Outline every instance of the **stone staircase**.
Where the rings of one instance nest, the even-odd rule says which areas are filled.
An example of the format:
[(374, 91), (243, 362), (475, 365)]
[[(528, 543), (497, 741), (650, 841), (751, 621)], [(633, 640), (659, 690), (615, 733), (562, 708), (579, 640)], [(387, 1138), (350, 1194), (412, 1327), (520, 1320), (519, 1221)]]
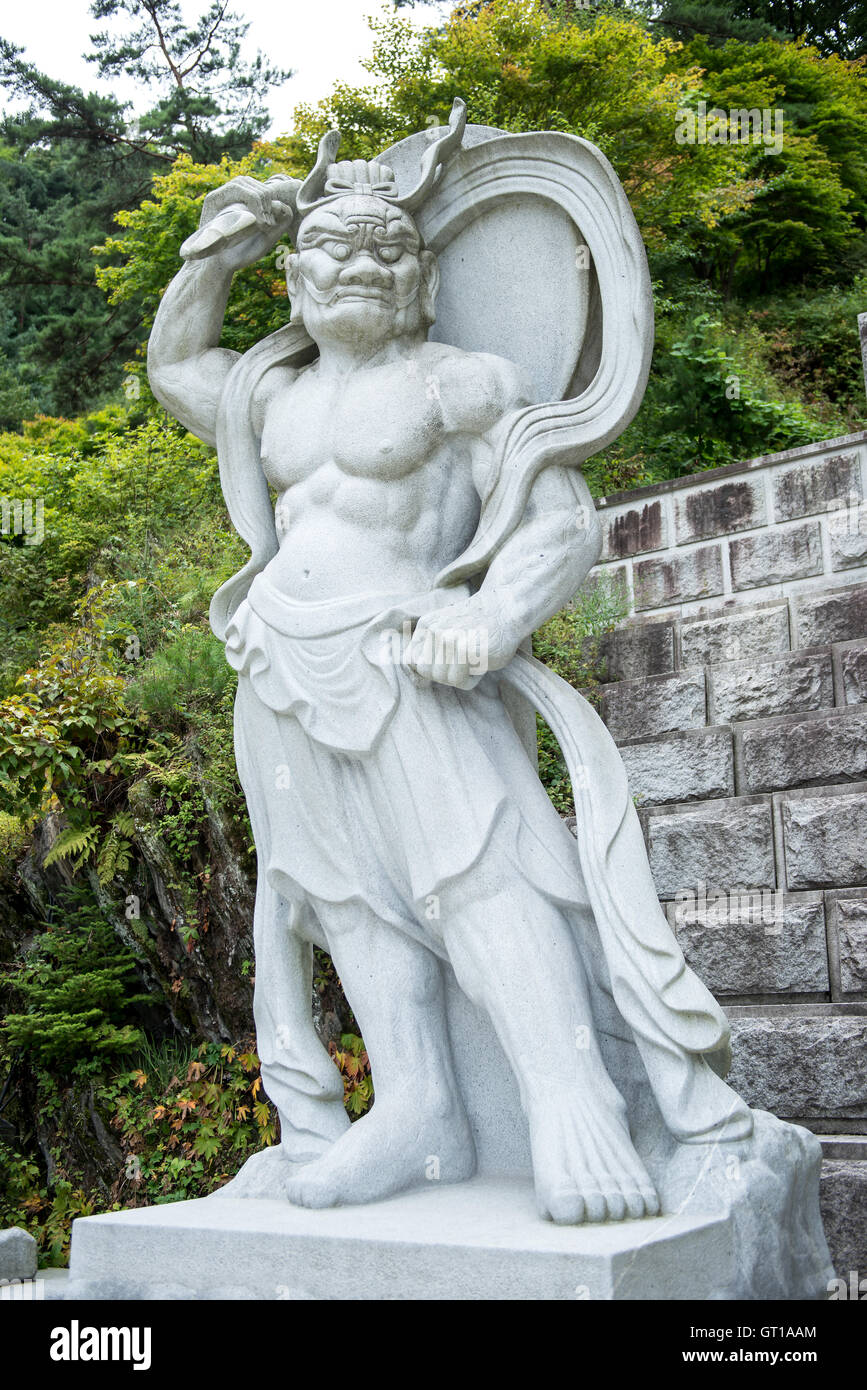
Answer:
[(659, 897), (689, 961), (727, 1009), (733, 1030), (733, 1085), (749, 1102), (816, 1131), (823, 1144), (823, 1213), (837, 1273), (867, 1272), (867, 503), (867, 435), (861, 434), (619, 495), (599, 505), (607, 541), (597, 574), (608, 573), (622, 589), (631, 615), (604, 640), (609, 681), (603, 688), (601, 712), (620, 748), (640, 815)]

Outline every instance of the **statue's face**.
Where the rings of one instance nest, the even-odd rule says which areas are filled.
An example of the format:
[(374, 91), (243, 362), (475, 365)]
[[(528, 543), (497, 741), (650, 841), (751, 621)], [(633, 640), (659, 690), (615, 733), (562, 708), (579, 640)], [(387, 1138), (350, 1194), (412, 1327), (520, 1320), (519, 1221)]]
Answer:
[(438, 279), (435, 257), (422, 249), (419, 234), (410, 215), (374, 196), (349, 195), (308, 214), (299, 228), (296, 254), (287, 260), (287, 284), (294, 317), (300, 316), (314, 341), (339, 340), (376, 347), (391, 339), (426, 328), (434, 320), (434, 300)]

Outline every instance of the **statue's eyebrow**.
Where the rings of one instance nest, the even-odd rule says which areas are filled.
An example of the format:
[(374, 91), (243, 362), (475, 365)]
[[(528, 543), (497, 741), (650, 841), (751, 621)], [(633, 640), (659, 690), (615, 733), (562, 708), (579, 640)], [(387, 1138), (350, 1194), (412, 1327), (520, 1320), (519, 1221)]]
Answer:
[(384, 227), (375, 227), (373, 234), (376, 244), (401, 244), (417, 250), (421, 245), (421, 239), (419, 235), (414, 229), (399, 222), (394, 221)]
[(300, 239), (300, 247), (318, 245), (326, 241), (342, 241), (350, 243), (354, 240), (355, 234), (342, 224), (338, 227), (332, 228), (312, 228), (305, 232)]

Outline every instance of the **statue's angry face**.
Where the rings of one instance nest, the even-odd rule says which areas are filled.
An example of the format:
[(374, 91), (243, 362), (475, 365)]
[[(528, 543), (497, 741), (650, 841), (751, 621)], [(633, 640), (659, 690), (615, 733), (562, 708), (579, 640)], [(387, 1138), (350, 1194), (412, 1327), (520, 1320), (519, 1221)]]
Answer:
[(438, 281), (435, 257), (424, 249), (412, 216), (381, 198), (364, 194), (342, 196), (310, 212), (302, 222), (297, 235), (297, 253), (287, 261), (287, 284), (294, 315), (302, 317), (308, 332), (317, 342), (321, 338), (362, 340), (372, 346), (428, 326), (434, 321), (434, 300)]

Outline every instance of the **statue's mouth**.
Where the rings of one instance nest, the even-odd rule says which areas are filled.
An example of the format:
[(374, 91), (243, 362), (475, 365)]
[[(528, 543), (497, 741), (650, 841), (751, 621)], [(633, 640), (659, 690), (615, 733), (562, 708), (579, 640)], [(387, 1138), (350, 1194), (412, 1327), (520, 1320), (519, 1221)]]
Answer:
[(391, 303), (392, 296), (391, 292), (379, 289), (358, 287), (353, 287), (348, 289), (338, 290), (332, 299), (332, 303), (340, 302), (348, 300), (371, 301), (383, 303)]

